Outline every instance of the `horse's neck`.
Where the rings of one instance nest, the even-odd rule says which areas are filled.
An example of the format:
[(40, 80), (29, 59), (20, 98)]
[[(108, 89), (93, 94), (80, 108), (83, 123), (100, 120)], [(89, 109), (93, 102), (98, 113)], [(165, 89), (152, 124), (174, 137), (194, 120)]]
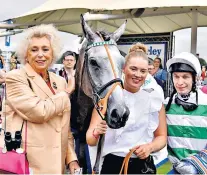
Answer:
[[(77, 88), (78, 92), (77, 93), (77, 102), (80, 107), (79, 110), (80, 110), (79, 113), (80, 120), (84, 119), (82, 118), (89, 119), (87, 118), (91, 119), (91, 116), (93, 108), (92, 93), (92, 89), (89, 78), (87, 72), (85, 65), (83, 71), (85, 72), (82, 75), (82, 80), (81, 87)], [(86, 122), (85, 120), (84, 122)], [(90, 120), (89, 121), (90, 123)]]
[(92, 87), (90, 83), (90, 81), (87, 70), (86, 66), (86, 62), (84, 61), (87, 61), (85, 57), (85, 52), (82, 50), (80, 54), (79, 59), (77, 64), (77, 68), (76, 71), (77, 69), (76, 75), (77, 73), (76, 79), (77, 89), (82, 89), (85, 94), (89, 97), (92, 98)]
[(84, 57), (84, 53), (81, 53), (77, 64), (76, 75), (76, 87), (73, 98), (71, 102), (73, 107), (72, 112), (72, 116), (74, 123), (76, 123), (75, 129), (79, 130), (80, 131), (86, 132), (89, 126), (93, 108), (92, 93), (92, 87), (91, 87), (88, 75), (84, 62), (85, 58)]
[(72, 96), (71, 103), (72, 108), (71, 113), (71, 124), (72, 128), (77, 129), (75, 130), (86, 132), (89, 126), (92, 113), (93, 107), (94, 107), (92, 99), (85, 94), (81, 88), (77, 88)]

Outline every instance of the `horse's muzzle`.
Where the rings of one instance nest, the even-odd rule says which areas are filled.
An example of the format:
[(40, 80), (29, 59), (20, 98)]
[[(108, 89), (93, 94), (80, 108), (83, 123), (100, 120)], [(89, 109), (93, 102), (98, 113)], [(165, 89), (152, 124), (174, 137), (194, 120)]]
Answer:
[[(118, 129), (125, 126), (127, 119), (128, 121), (129, 113), (130, 113), (128, 107), (125, 107), (124, 110), (118, 109), (113, 109), (111, 113), (110, 117), (107, 117), (106, 121), (109, 127), (113, 129)], [(121, 112), (122, 111), (124, 112)]]

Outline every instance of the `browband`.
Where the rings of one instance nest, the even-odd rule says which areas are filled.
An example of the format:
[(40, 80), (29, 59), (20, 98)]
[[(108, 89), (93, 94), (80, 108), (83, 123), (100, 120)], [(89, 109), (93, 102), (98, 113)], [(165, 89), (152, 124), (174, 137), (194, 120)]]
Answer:
[(116, 42), (112, 41), (104, 41), (100, 42), (95, 42), (89, 43), (86, 49), (87, 50), (93, 47), (107, 45), (117, 45)]

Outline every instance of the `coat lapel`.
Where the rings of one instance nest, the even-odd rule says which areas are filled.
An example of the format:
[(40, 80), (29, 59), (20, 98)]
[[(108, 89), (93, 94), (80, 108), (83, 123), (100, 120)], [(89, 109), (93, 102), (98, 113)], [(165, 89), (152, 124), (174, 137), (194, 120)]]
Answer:
[(28, 77), (32, 79), (35, 84), (45, 93), (48, 97), (53, 95), (52, 91), (50, 89), (46, 83), (41, 76), (34, 71), (31, 66), (28, 63), (23, 67)]

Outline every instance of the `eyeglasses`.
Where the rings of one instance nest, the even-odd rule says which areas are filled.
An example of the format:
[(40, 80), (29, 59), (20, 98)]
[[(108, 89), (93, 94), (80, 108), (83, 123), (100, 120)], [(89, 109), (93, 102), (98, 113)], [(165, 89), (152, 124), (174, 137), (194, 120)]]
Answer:
[(68, 59), (64, 59), (64, 61), (68, 62), (72, 62), (76, 60)]

